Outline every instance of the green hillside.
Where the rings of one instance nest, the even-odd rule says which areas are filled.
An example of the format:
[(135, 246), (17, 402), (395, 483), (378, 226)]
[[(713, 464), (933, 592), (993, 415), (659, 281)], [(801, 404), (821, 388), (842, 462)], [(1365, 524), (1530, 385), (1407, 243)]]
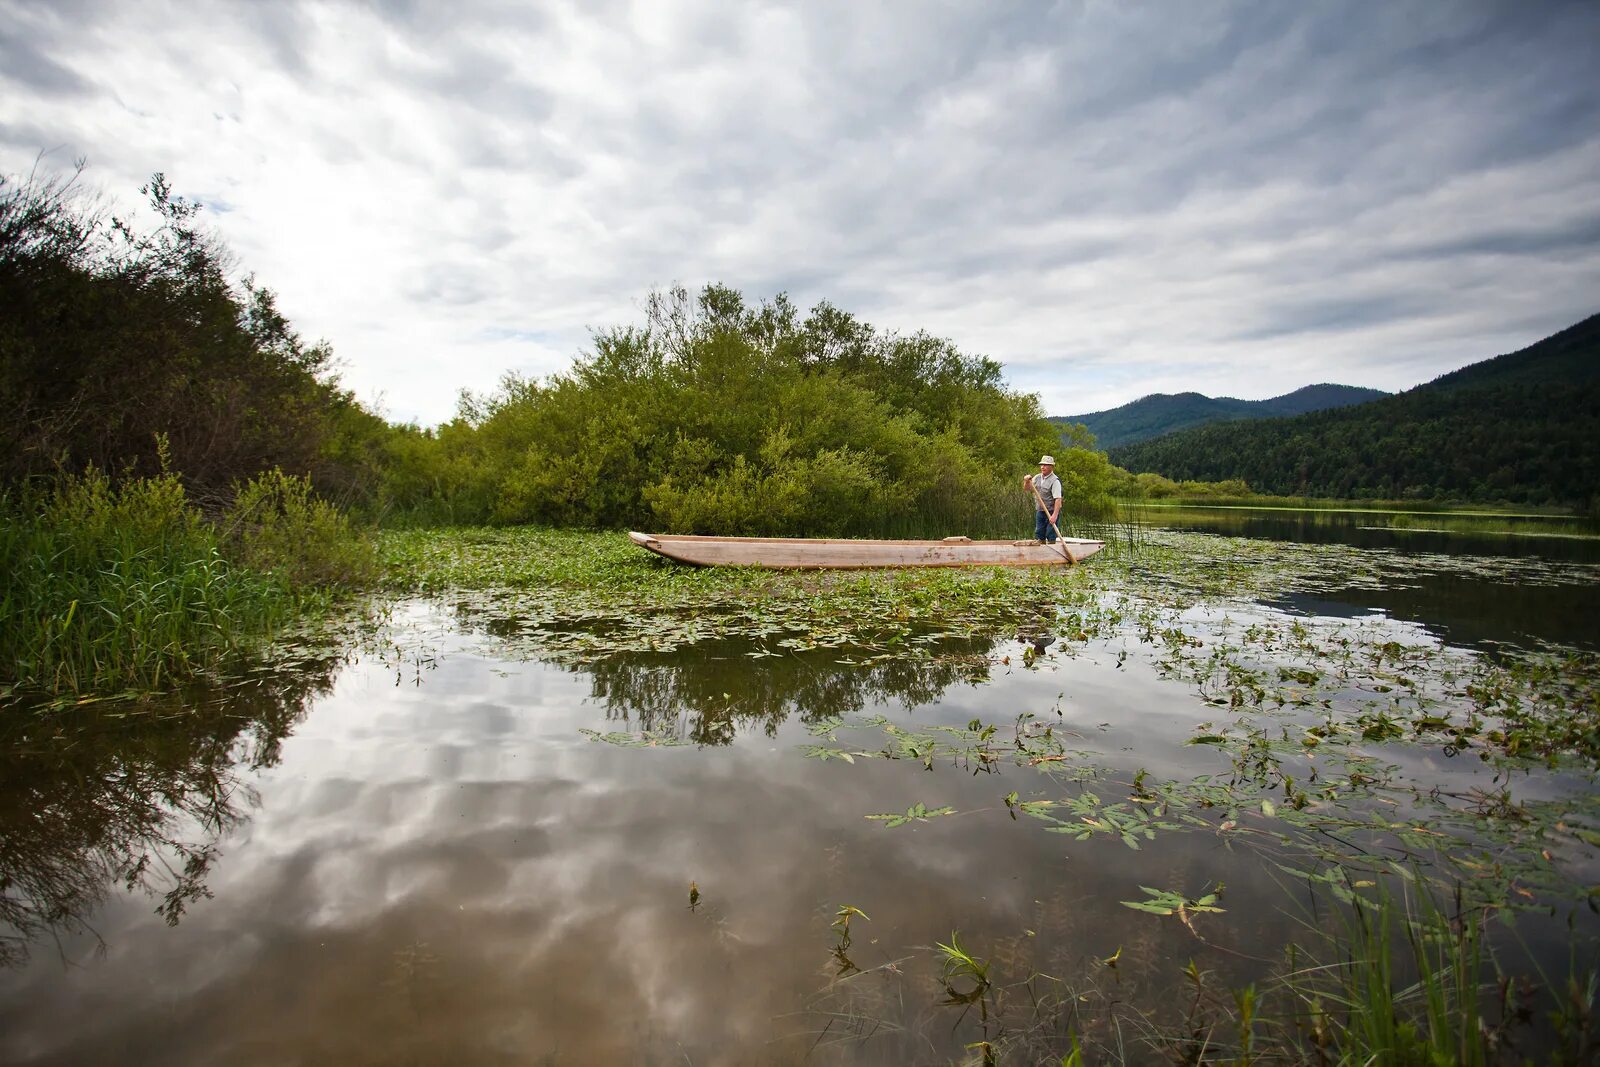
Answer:
[(1229, 397), (1215, 398), (1192, 392), (1176, 394), (1153, 394), (1117, 408), (1087, 414), (1051, 418), (1057, 424), (1076, 423), (1084, 425), (1095, 437), (1100, 447), (1108, 449), (1149, 439), (1179, 430), (1225, 420), (1268, 418), (1356, 404), (1387, 395), (1379, 390), (1331, 384), (1319, 384), (1304, 387), (1282, 396), (1260, 401), (1248, 401)]
[(1284, 418), (1210, 424), (1110, 450), (1113, 462), (1135, 472), (1154, 472), (1176, 480), (1245, 479), (1256, 492), (1347, 498), (1408, 498), (1594, 507), (1600, 497), (1600, 314), (1520, 351), (1475, 364), (1403, 393), (1354, 406)]

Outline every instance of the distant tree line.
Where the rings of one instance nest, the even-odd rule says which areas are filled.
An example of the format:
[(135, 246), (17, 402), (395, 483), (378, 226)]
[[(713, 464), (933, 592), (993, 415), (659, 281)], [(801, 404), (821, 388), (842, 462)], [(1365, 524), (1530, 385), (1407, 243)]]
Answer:
[(825, 302), (802, 314), (784, 295), (756, 304), (724, 285), (652, 295), (642, 323), (601, 329), (569, 370), (540, 381), (510, 375), (489, 395), (464, 395), (455, 418), (435, 429), (388, 423), (339, 387), (327, 345), (305, 343), (254, 279), (233, 281), (229, 253), (199, 222), (198, 210), (156, 176), (145, 189), (157, 223), (144, 230), (101, 209), (70, 180), (0, 179), (0, 397), (10, 417), (0, 425), (0, 483), (12, 489), (95, 468), (119, 478), (176, 474), (191, 502), (220, 515), (241, 487), (268, 470), (309, 478), (323, 496), (373, 518), (418, 522), (522, 522), (736, 534), (1026, 533), (1028, 503), (1016, 483), (1044, 451), (1056, 454), (1071, 516), (1102, 512), (1110, 493), (1161, 497), (1179, 482), (1296, 496), (1448, 500), (1596, 506), (1600, 471), (1600, 316), (1522, 352), (1467, 369), (1413, 391), (1362, 405), (1287, 418), (1211, 424), (1111, 451), (1116, 470), (1082, 427), (1057, 427), (1041, 415), (1036, 398), (1007, 388), (999, 365), (925, 333), (886, 333)]
[(1118, 466), (1180, 480), (1243, 479), (1255, 491), (1279, 495), (1355, 499), (1412, 499), (1600, 508), (1600, 316), (1596, 316), (1525, 350), (1471, 367), (1405, 393), (1352, 407), (1260, 421), (1216, 423), (1113, 449), (1109, 456)]
[(1192, 392), (1173, 394), (1151, 394), (1117, 408), (1077, 416), (1052, 418), (1058, 424), (1078, 423), (1086, 428), (1107, 449), (1146, 440), (1183, 429), (1218, 421), (1293, 416), (1313, 411), (1343, 407), (1376, 399), (1388, 395), (1376, 389), (1324, 383), (1302, 387), (1290, 393), (1264, 400), (1247, 401), (1229, 397), (1211, 397)]

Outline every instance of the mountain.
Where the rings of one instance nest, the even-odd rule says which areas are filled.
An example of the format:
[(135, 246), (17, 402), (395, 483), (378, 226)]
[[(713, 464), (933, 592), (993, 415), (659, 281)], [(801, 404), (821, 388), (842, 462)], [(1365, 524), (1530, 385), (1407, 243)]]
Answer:
[(1352, 406), (1289, 417), (1207, 424), (1109, 450), (1113, 462), (1135, 472), (1155, 472), (1176, 480), (1245, 479), (1257, 492), (1340, 498), (1434, 499), (1600, 507), (1600, 315), (1594, 315), (1525, 349), (1473, 364), (1402, 393)]
[(1266, 400), (1250, 401), (1227, 397), (1211, 398), (1198, 393), (1152, 394), (1117, 408), (1087, 414), (1051, 418), (1056, 423), (1082, 423), (1093, 433), (1100, 447), (1106, 449), (1145, 440), (1178, 430), (1217, 421), (1295, 415), (1307, 412), (1356, 404), (1387, 395), (1380, 390), (1332, 384), (1319, 384), (1304, 387), (1284, 395)]

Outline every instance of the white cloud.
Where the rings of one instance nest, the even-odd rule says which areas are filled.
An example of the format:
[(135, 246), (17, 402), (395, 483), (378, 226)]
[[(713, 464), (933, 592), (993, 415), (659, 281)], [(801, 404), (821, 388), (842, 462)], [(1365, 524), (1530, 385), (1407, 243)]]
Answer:
[(758, 297), (786, 288), (802, 306), (827, 298), (885, 328), (928, 329), (1005, 363), (1012, 380), (1061, 413), (1106, 408), (1158, 389), (1262, 397), (1320, 380), (1401, 389), (1465, 363), (1520, 346), (1593, 312), (1600, 274), (1600, 92), (1588, 68), (1600, 16), (1588, 3), (1543, 7), (1405, 4), (1331, 11), (1276, 4), (1178, 9), (1101, 4), (875, 5), (552, 4), (529, 13), (519, 5), (333, 4), (8, 6), (0, 49), (0, 169), (25, 171), (42, 148), (56, 166), (87, 156), (90, 181), (126, 202), (153, 170), (213, 208), (212, 223), (307, 336), (332, 341), (349, 385), (399, 418), (447, 418), (459, 388), (489, 389), (505, 370), (549, 374), (584, 347), (588, 329), (632, 320), (651, 286), (723, 281)]

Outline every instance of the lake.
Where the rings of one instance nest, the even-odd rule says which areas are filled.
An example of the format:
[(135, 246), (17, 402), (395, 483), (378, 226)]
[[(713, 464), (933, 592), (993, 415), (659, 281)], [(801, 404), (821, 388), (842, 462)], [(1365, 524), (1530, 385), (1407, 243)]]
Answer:
[[(694, 610), (548, 595), (535, 588), (396, 593), (344, 629), (280, 649), (268, 665), (182, 699), (9, 716), (0, 741), (0, 875), (5, 883), (0, 1058), (9, 1063), (876, 1063), (1059, 1062), (1073, 1044), (1134, 1063), (1200, 1048), (1239, 1053), (1239, 990), (1285, 995), (1285, 947), (1338, 955), (1340, 900), (1464, 885), (1461, 908), (1517, 918), (1489, 933), (1510, 974), (1565, 976), (1594, 963), (1598, 925), (1586, 887), (1600, 883), (1600, 832), (1590, 739), (1562, 731), (1596, 709), (1598, 541), (1384, 530), (1305, 517), (1183, 514), (1172, 508), (1078, 571), (1008, 578), (1038, 610), (1000, 616), (945, 610), (979, 586), (882, 587), (877, 578), (779, 578), (783, 610), (750, 593)], [(1529, 1026), (1518, 1049), (1556, 1048), (1562, 1035)], [(700, 581), (619, 556), (662, 584)]]

